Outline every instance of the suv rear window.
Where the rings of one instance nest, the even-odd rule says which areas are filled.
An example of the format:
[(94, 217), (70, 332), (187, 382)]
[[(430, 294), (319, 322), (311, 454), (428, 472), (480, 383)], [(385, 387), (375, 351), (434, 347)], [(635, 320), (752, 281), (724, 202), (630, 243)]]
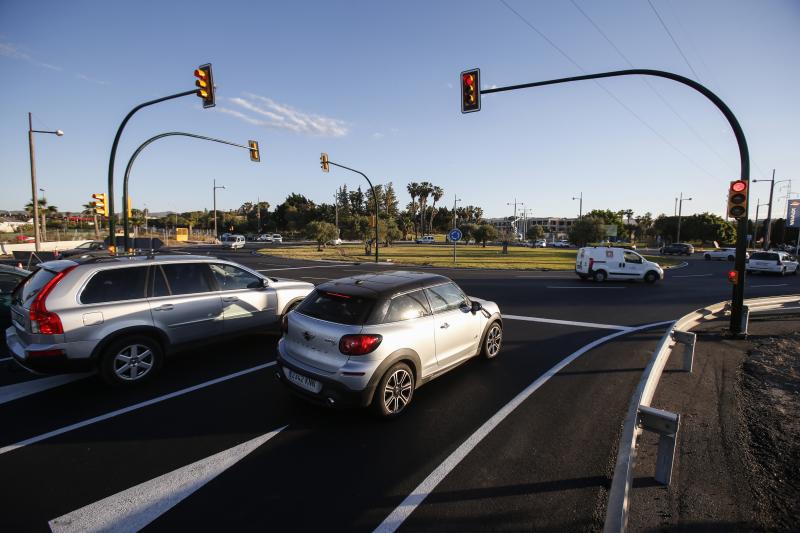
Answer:
[(27, 280), (18, 290), (19, 292), (19, 299), (24, 308), (28, 309), (35, 296), (43, 289), (45, 285), (53, 279), (58, 273), (44, 268), (40, 268), (31, 276)]
[(88, 304), (106, 302), (122, 301), (146, 298), (145, 285), (147, 266), (139, 267), (110, 269), (100, 271), (91, 278), (80, 296), (81, 303)]
[(338, 293), (315, 290), (298, 306), (297, 311), (308, 316), (331, 322), (350, 325), (357, 325), (364, 324), (374, 305), (375, 300), (367, 298)]
[(779, 255), (776, 253), (758, 252), (751, 255), (750, 259), (758, 260), (762, 260), (775, 261), (779, 260)]

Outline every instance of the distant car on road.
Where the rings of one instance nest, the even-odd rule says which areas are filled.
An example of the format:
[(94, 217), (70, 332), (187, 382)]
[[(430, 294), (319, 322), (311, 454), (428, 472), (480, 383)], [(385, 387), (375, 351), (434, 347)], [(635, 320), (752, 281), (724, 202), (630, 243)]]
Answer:
[(107, 252), (107, 247), (104, 241), (88, 241), (74, 248), (61, 251), (59, 253), (59, 258), (67, 258), (75, 256), (81, 256)]
[(686, 243), (674, 243), (662, 246), (660, 253), (662, 255), (684, 255), (688, 256), (692, 255), (695, 251), (693, 245)]
[(272, 237), (272, 242), (275, 243), (282, 243), (283, 241), (282, 236), (279, 234), (273, 234)]
[[(406, 410), (417, 388), (478, 354), (491, 359), (498, 355), (502, 342), (502, 322), (498, 304), (467, 296), (451, 279), (432, 273), (396, 271), (333, 280), (320, 285), (283, 321), (283, 337), (279, 340), (276, 377), (292, 390), (310, 401), (331, 406), (369, 406), (381, 417), (395, 417)], [(468, 401), (470, 391), (464, 391), (463, 401)]]
[(240, 249), (245, 247), (246, 241), (244, 236), (240, 235), (228, 235), (221, 238), (221, 243), (224, 248), (236, 249)]
[(643, 280), (648, 283), (654, 283), (664, 277), (664, 271), (658, 264), (647, 260), (635, 251), (617, 247), (584, 247), (577, 251), (575, 272), (582, 280), (592, 279), (598, 282), (609, 280)]
[(572, 245), (566, 240), (561, 240), (559, 241), (555, 241), (551, 243), (551, 247), (560, 248), (568, 248)]
[(266, 277), (233, 262), (205, 256), (163, 255), (109, 257), (43, 262), (37, 271), (16, 288), (12, 296), (12, 326), (6, 329), (6, 342), (15, 361), (25, 368), (44, 373), (55, 373), (97, 369), (103, 379), (112, 384), (130, 385), (144, 381), (157, 372), (165, 355), (179, 346), (214, 341), (223, 336), (257, 332), (277, 331), (281, 318), (314, 289), (310, 283)]
[(774, 273), (782, 275), (791, 274), (798, 275), (798, 261), (796, 257), (786, 252), (780, 251), (769, 251), (767, 252), (754, 252), (750, 257), (746, 265), (746, 271), (753, 273), (759, 272), (766, 273)]
[(416, 239), (416, 244), (434, 244), (435, 240), (434, 236), (432, 235), (426, 235)]
[[(734, 261), (736, 256), (736, 248), (718, 248), (713, 250), (709, 250), (703, 253), (704, 260), (721, 260)], [(749, 253), (745, 253), (745, 258), (749, 257)]]
[(272, 235), (270, 234), (261, 234), (258, 238), (257, 240), (261, 242), (272, 242)]

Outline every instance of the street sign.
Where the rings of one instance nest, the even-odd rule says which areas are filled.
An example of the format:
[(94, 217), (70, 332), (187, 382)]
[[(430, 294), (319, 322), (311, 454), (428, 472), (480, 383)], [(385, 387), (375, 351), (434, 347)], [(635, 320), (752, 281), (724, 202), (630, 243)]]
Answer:
[(462, 231), (457, 228), (456, 228), (449, 230), (448, 237), (451, 242), (456, 242), (461, 240), (463, 236)]
[(800, 228), (800, 199), (788, 199), (786, 222), (786, 228)]

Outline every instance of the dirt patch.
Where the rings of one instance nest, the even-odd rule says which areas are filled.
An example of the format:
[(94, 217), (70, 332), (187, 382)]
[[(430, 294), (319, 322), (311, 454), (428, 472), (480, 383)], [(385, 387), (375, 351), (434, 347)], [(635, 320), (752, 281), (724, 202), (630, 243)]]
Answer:
[(789, 334), (752, 339), (752, 346), (743, 364), (740, 385), (741, 403), (745, 432), (743, 436), (745, 452), (751, 456), (753, 468), (750, 473), (753, 490), (765, 513), (760, 515), (766, 528), (794, 529), (800, 528), (800, 331)]

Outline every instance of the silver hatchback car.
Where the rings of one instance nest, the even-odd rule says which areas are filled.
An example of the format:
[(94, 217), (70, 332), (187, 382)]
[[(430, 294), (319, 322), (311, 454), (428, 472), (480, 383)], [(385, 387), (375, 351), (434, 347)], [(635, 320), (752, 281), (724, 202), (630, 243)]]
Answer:
[(331, 406), (370, 406), (382, 417), (396, 417), (408, 407), (416, 388), (477, 355), (492, 358), (498, 354), (502, 341), (502, 321), (498, 304), (469, 297), (450, 279), (440, 275), (416, 272), (397, 271), (350, 277), (321, 284), (292, 312), (283, 319), (283, 337), (279, 340), (276, 377), (292, 390), (309, 400)]
[(161, 366), (165, 354), (182, 345), (215, 340), (221, 336), (273, 330), (277, 332), (281, 317), (314, 289), (310, 283), (266, 277), (239, 264), (211, 257), (157, 254), (148, 256), (104, 257), (46, 262), (14, 290), (11, 305), (12, 325), (6, 331), (6, 341), (14, 361), (34, 372), (54, 373), (98, 369), (104, 379), (113, 384), (130, 385), (150, 378)]

